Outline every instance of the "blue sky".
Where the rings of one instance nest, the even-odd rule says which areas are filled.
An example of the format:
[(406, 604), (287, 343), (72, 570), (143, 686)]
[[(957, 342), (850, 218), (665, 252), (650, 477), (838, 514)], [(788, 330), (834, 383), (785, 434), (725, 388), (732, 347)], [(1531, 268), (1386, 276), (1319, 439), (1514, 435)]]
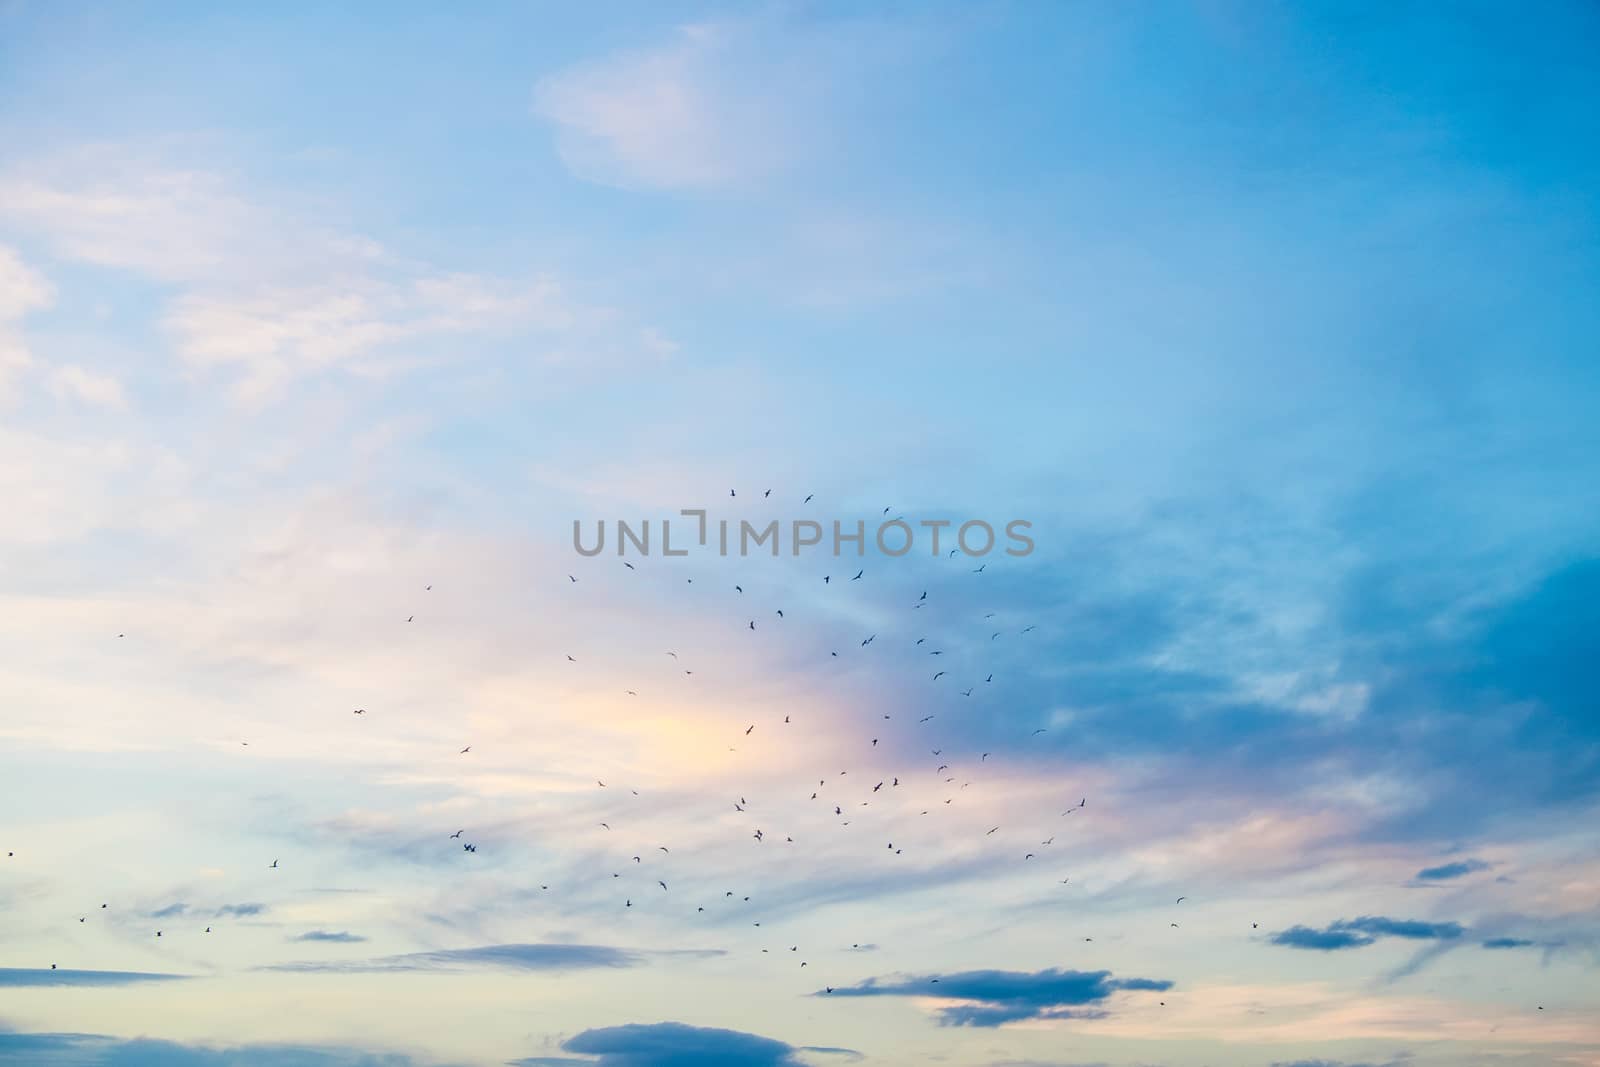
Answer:
[[(0, 2), (0, 755), (0, 1065), (818, 1065), (1599, 1064), (1600, 862), (1592, 832), (1600, 795), (1600, 472), (1598, 18), (1587, 5), (962, 5), (345, 6), (67, 5)], [(578, 556), (571, 524), (676, 517), (686, 507), (735, 521), (1029, 520), (1030, 556), (685, 557)]]

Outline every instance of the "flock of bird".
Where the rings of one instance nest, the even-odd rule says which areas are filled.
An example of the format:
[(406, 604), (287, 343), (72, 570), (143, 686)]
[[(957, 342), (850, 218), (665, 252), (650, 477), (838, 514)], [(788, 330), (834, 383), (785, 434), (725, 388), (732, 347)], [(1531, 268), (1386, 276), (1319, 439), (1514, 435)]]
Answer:
[[(858, 780), (849, 776), (850, 766), (845, 766), (832, 775), (833, 786), (828, 776), (816, 779), (816, 786), (797, 787), (797, 795), (809, 792), (808, 803), (819, 805), (825, 814), (828, 808), (839, 827), (850, 827), (861, 808), (869, 808), (884, 791), (909, 791), (914, 780), (923, 788), (931, 775), (926, 766), (920, 769), (911, 767), (898, 774), (892, 773), (858, 789), (848, 784)], [(953, 805), (962, 792), (974, 783), (965, 773), (955, 774), (952, 763), (941, 759), (946, 743), (938, 743), (928, 748), (931, 758), (927, 760), (935, 787), (942, 795), (935, 797), (940, 802), (919, 809), (919, 817), (928, 816), (939, 808)], [(953, 670), (939, 665), (945, 663), (946, 648), (928, 647), (931, 639), (927, 636), (919, 636), (910, 645), (910, 651), (917, 656), (926, 656), (936, 668), (925, 673), (926, 684), (951, 686), (951, 682), (942, 682)], [(753, 816), (747, 828), (752, 847), (765, 847), (779, 838), (754, 822), (751, 802), (743, 795), (728, 801), (736, 813)], [(971, 673), (964, 689), (957, 685), (954, 689), (963, 699), (970, 698), (979, 687), (992, 685), (996, 676), (992, 670), (986, 668)], [(1040, 839), (1032, 832), (1027, 839), (1038, 843), (1019, 853), (1018, 863), (1033, 861), (1053, 846), (1057, 834), (1052, 832)], [(966, 622), (985, 624), (980, 632), (989, 631), (986, 640), (975, 641), (978, 648), (990, 647), (1008, 634), (1006, 628), (992, 629), (990, 623), (996, 613), (990, 612)], [(610, 881), (620, 885), (618, 907), (624, 910), (635, 908), (635, 897), (629, 886), (634, 879), (625, 880), (621, 871), (611, 872)], [(832, 573), (820, 575), (821, 585), (831, 588), (866, 581), (866, 566), (854, 569), (854, 574), (841, 575), (842, 583), (836, 583)], [(913, 601), (905, 605), (905, 611), (921, 611), (940, 601), (932, 589), (924, 589)], [(462, 853), (470, 855), (478, 853), (478, 844), (465, 839), (467, 829), (461, 828), (448, 835), (448, 839), (460, 842)], [(1069, 802), (1056, 818), (1067, 817), (1086, 811), (1089, 797), (1083, 795), (1074, 803)], [(751, 903), (751, 895), (728, 888), (719, 899), (741, 905)], [(870, 632), (859, 641), (858, 651), (882, 649), (877, 632)], [(650, 876), (644, 884), (670, 896), (672, 892), (666, 879)], [(930, 713), (917, 718), (914, 728), (925, 733), (935, 728), (927, 725), (937, 719), (937, 713)], [(885, 851), (895, 856), (903, 855), (904, 848), (885, 836)], [(747, 597), (742, 583), (732, 583), (732, 597), (741, 600)], [(738, 617), (747, 619), (746, 632), (756, 631), (758, 620), (746, 612)], [(1031, 624), (1011, 631), (1012, 636), (1024, 636), (1034, 631), (1038, 626)], [(644, 856), (643, 852), (630, 856), (635, 869), (645, 870)], [(789, 617), (782, 608), (770, 605), (773, 618), (786, 621)], [(742, 730), (742, 737), (749, 738), (760, 724), (752, 721)], [(970, 576), (982, 576), (988, 567), (986, 563), (967, 571)], [(984, 767), (993, 753), (984, 750), (979, 756), (977, 767)], [(671, 850), (663, 844), (648, 851), (670, 856)], [(608, 820), (597, 824), (600, 831), (611, 834), (613, 828)], [(1058, 879), (1050, 874), (1053, 884), (1066, 885), (1071, 882), (1070, 875)], [(677, 650), (664, 650), (664, 655), (677, 662), (680, 658)], [(458, 751), (458, 757), (472, 754), (472, 745), (465, 745)], [(868, 751), (878, 749), (881, 738), (871, 737)], [(368, 717), (368, 708), (351, 709), (355, 716)], [(793, 726), (791, 714), (784, 714), (780, 726)], [(995, 826), (987, 830), (984, 837), (990, 837), (1000, 832), (1003, 827)], [(785, 845), (793, 845), (796, 838), (786, 833), (781, 837)], [(695, 905), (694, 915), (707, 912), (707, 903)], [(799, 957), (800, 945), (785, 946), (792, 955)], [(596, 777), (596, 789), (609, 789), (606, 781)], [(694, 670), (678, 664), (685, 676), (693, 676)], [(801, 957), (797, 962), (799, 968), (807, 968), (810, 961)], [(637, 572), (638, 568), (625, 560), (621, 564), (628, 570)], [(953, 559), (960, 550), (955, 548), (943, 557), (947, 560)], [(834, 992), (834, 986), (826, 985), (818, 992), (825, 994)], [(632, 698), (638, 696), (637, 689), (625, 689), (624, 693)], [(1041, 727), (1033, 730), (1029, 737), (1045, 733), (1047, 728)], [(568, 574), (569, 584), (578, 584), (580, 580), (576, 575)], [(266, 869), (275, 871), (280, 868), (277, 858)], [(163, 938), (164, 929), (153, 929), (153, 937)], [(567, 653), (565, 658), (568, 663), (577, 664), (577, 658)], [(751, 919), (752, 929), (760, 929), (762, 921)], [(829, 658), (838, 658), (841, 654), (835, 649), (829, 651)], [(409, 614), (404, 621), (409, 624), (415, 621), (416, 614)], [(892, 720), (892, 713), (883, 713), (882, 720)], [(859, 950), (862, 945), (853, 942), (851, 950)], [(549, 890), (549, 884), (541, 884), (540, 890)], [(631, 796), (638, 797), (638, 791), (630, 789)], [(204, 933), (212, 933), (212, 927), (207, 925)], [(763, 947), (759, 952), (768, 953), (770, 949)], [(809, 502), (814, 498), (809, 494), (804, 501)], [(1177, 903), (1181, 904), (1186, 898), (1179, 897)], [(927, 630), (935, 628), (930, 621)], [(14, 858), (14, 853), (8, 852), (8, 858)], [(762, 496), (770, 497), (770, 489)], [(86, 923), (86, 916), (77, 921)], [(102, 911), (109, 906), (101, 903)], [(433, 589), (430, 583), (424, 591)], [(885, 508), (886, 517), (891, 509)]]

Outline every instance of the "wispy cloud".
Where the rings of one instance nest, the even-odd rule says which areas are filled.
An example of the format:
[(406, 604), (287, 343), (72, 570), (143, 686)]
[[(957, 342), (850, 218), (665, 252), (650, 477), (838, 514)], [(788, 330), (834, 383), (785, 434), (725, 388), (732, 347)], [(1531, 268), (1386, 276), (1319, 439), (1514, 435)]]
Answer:
[(0, 1064), (15, 1064), (19, 1067), (171, 1067), (180, 1063), (184, 1067), (425, 1067), (425, 1062), (400, 1053), (367, 1051), (331, 1046), (269, 1044), (210, 1046), (149, 1039), (124, 1039), (88, 1034), (32, 1033), (0, 1032)]
[(262, 289), (246, 292), (193, 292), (177, 299), (164, 319), (181, 357), (194, 368), (239, 371), (248, 395), (266, 395), (293, 378), (372, 357), (398, 344), (414, 345), (466, 334), (504, 332), (511, 329), (568, 330), (577, 316), (556, 283), (547, 277), (516, 281), (466, 275), (428, 275), (398, 282), (371, 276), (334, 279), (315, 285)]
[(637, 966), (645, 962), (645, 954), (600, 945), (533, 943), (492, 945), (463, 949), (413, 953), (352, 961), (304, 961), (267, 966), (263, 970), (293, 972), (377, 973), (416, 971), (450, 972), (475, 968), (491, 968), (519, 971), (570, 970), (594, 968), (623, 968)]
[(33, 364), (33, 357), (22, 336), (21, 322), (28, 313), (51, 306), (55, 297), (54, 288), (41, 274), (23, 262), (19, 254), (8, 246), (0, 244), (0, 403), (6, 400), (12, 379)]
[(127, 401), (120, 381), (112, 375), (96, 372), (74, 364), (67, 364), (52, 370), (49, 381), (49, 387), (53, 394), (60, 398), (73, 400), (83, 405), (107, 411), (120, 411), (127, 408)]
[(779, 84), (763, 79), (762, 88), (731, 91), (739, 71), (758, 63), (757, 43), (748, 27), (735, 24), (702, 24), (681, 28), (671, 41), (655, 49), (630, 52), (586, 64), (541, 79), (534, 92), (535, 111), (556, 125), (561, 157), (579, 176), (610, 184), (689, 188), (718, 187), (773, 170), (792, 149), (792, 110)]
[[(545, 362), (647, 358), (658, 362), (676, 348), (658, 327), (625, 322), (615, 311), (578, 300), (548, 272), (506, 275), (446, 269), (392, 252), (380, 243), (326, 222), (279, 192), (261, 192), (220, 171), (170, 162), (156, 150), (103, 145), (57, 154), (0, 173), (0, 221), (37, 235), (44, 247), (63, 260), (109, 267), (163, 283), (172, 290), (158, 319), (181, 363), (194, 373), (222, 375), (240, 401), (261, 406), (299, 379), (337, 369), (374, 378), (449, 360), (452, 342), (467, 336), (536, 338)], [(54, 290), (7, 248), (0, 246), (0, 371), (31, 362), (16, 325), (24, 313), (49, 305)], [(55, 371), (48, 384), (58, 395), (111, 411), (127, 405), (120, 382), (104, 373), (69, 365)], [(176, 157), (186, 149), (163, 146)]]
[(184, 980), (190, 976), (160, 973), (55, 969), (34, 969), (0, 968), (0, 987), (41, 987), (64, 986), (78, 987), (101, 986), (121, 986), (145, 983)]

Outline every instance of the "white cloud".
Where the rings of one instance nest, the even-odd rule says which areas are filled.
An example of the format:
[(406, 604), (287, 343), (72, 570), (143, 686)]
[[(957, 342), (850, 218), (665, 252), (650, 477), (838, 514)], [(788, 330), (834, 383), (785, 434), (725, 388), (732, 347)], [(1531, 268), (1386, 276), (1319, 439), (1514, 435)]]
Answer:
[(50, 306), (54, 298), (54, 290), (45, 278), (27, 266), (13, 249), (0, 244), (0, 322), (16, 320), (33, 310)]
[(21, 320), (30, 312), (52, 305), (55, 293), (47, 279), (29, 267), (13, 249), (0, 244), (0, 401), (6, 397), (11, 377), (32, 365), (32, 356), (22, 337), (20, 326)]
[[(279, 199), (243, 196), (222, 174), (152, 163), (146, 153), (99, 146), (52, 156), (0, 175), (0, 220), (37, 235), (43, 246), (64, 259), (124, 270), (177, 287), (159, 319), (180, 359), (192, 369), (228, 373), (235, 398), (253, 404), (274, 397), (291, 381), (338, 367), (373, 378), (428, 361), (421, 344), (447, 337), (521, 331), (565, 334), (591, 350), (610, 352), (625, 348), (620, 338), (656, 357), (671, 353), (672, 342), (646, 326), (619, 331), (619, 316), (608, 309), (580, 304), (550, 276), (508, 277), (446, 271), (393, 256), (374, 240), (319, 224), (302, 208)], [(5, 370), (32, 362), (9, 323), (50, 297), (49, 286), (13, 258), (0, 261), (0, 386)], [(111, 409), (124, 403), (118, 382), (65, 367), (49, 380), (55, 393)]]
[(781, 167), (793, 148), (803, 110), (794, 98), (795, 84), (784, 85), (770, 63), (755, 77), (745, 77), (757, 50), (750, 28), (727, 25), (699, 25), (682, 28), (666, 47), (626, 53), (570, 69), (540, 80), (535, 90), (534, 111), (559, 126), (558, 147), (565, 164), (583, 178), (606, 184), (693, 188), (722, 187)]
[(450, 335), (476, 334), (517, 329), (565, 331), (606, 312), (581, 308), (566, 299), (558, 283), (544, 276), (520, 282), (477, 275), (456, 274), (390, 282), (369, 276), (336, 280), (312, 286), (260, 289), (237, 293), (194, 291), (175, 300), (163, 323), (183, 360), (197, 368), (234, 368), (243, 373), (238, 392), (245, 399), (262, 399), (287, 379), (353, 361), (393, 345)]
[(162, 281), (214, 283), (234, 280), (292, 276), (315, 265), (364, 263), (382, 254), (374, 243), (349, 239), (241, 196), (224, 176), (211, 171), (170, 165), (117, 146), (97, 145), (38, 159), (0, 175), (0, 219), (22, 231), (38, 234), (52, 252), (65, 259), (131, 271)]
[(69, 398), (90, 406), (110, 410), (122, 410), (126, 408), (126, 400), (120, 383), (115, 377), (96, 373), (75, 365), (65, 365), (53, 371), (50, 378), (50, 389), (58, 398)]

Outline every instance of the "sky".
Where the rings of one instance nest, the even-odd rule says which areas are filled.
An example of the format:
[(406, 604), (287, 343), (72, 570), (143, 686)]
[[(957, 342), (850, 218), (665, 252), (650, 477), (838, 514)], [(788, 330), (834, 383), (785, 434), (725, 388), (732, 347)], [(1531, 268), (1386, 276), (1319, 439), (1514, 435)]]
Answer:
[[(33, 1067), (828, 1067), (1523, 1067), (1600, 1065), (1600, 418), (1600, 16), (1592, 5), (1221, 3), (227, 5), (0, 2), (0, 920), (0, 1064)], [(739, 530), (775, 522), (779, 545), (738, 551)], [(619, 520), (654, 540), (617, 553)]]

